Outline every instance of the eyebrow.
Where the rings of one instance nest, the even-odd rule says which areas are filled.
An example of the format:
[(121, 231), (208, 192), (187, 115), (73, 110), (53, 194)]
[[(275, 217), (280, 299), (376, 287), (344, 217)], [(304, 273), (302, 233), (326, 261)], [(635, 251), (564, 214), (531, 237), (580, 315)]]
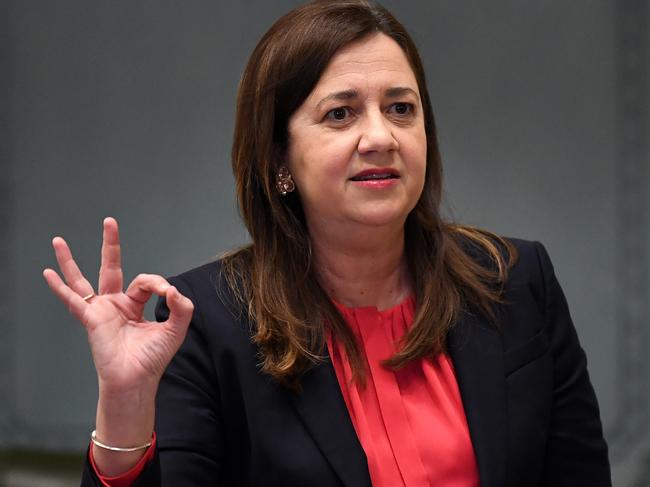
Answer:
[(353, 89), (346, 90), (332, 93), (326, 96), (317, 103), (316, 108), (318, 110), (320, 110), (321, 106), (327, 102), (333, 100), (343, 101), (347, 101), (355, 99), (359, 97), (358, 91)]
[[(357, 99), (359, 95), (358, 91), (354, 89), (350, 89), (332, 93), (326, 96), (319, 101), (316, 106), (316, 110), (320, 110), (321, 106), (331, 100), (346, 101)], [(389, 98), (398, 98), (407, 95), (412, 95), (419, 101), (419, 97), (416, 91), (408, 87), (391, 87), (385, 91), (384, 95)]]
[(393, 87), (386, 90), (385, 96), (389, 98), (396, 98), (404, 96), (409, 94), (413, 96), (419, 101), (419, 95), (412, 89), (408, 87)]

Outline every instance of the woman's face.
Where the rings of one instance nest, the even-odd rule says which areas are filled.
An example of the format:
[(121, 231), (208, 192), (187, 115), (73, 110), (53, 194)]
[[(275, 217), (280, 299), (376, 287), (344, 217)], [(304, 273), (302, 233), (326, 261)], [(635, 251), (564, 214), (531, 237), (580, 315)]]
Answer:
[(404, 53), (396, 42), (384, 34), (377, 34), (346, 46), (336, 53), (312, 92), (288, 121), (289, 144), (287, 165), (299, 191), (306, 218), (311, 232), (317, 227), (326, 229), (351, 228), (349, 224), (370, 226), (402, 225), (419, 198), (424, 184), (426, 164), (426, 137), (422, 107), (417, 82)]

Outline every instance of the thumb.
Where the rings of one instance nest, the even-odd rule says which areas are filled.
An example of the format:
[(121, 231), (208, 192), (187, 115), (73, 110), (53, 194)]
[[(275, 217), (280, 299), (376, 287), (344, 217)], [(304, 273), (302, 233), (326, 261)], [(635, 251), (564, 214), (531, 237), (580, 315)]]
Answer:
[(181, 294), (174, 286), (170, 286), (166, 291), (166, 302), (170, 312), (170, 313), (167, 321), (172, 328), (184, 337), (192, 317), (194, 306), (191, 300)]

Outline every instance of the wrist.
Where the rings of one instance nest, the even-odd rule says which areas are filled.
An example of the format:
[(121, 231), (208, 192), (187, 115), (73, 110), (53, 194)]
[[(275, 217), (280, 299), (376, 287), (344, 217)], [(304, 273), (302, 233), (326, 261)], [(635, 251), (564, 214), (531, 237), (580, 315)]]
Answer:
[(154, 404), (157, 392), (157, 384), (143, 386), (130, 388), (119, 388), (112, 386), (106, 386), (100, 383), (98, 399), (99, 403), (111, 408), (126, 409), (132, 409), (145, 407)]
[(149, 441), (153, 433), (155, 414), (155, 389), (125, 391), (120, 393), (113, 392), (109, 394), (100, 387), (100, 392), (97, 409), (96, 420), (96, 436), (103, 442), (109, 445), (123, 446), (140, 445)]
[(117, 401), (121, 398), (128, 398), (128, 400), (134, 400), (141, 401), (151, 397), (155, 397), (161, 377), (156, 377), (134, 380), (107, 380), (98, 375), (98, 383), (99, 397), (108, 400), (113, 400)]
[[(130, 475), (130, 481), (123, 478), (118, 481), (116, 485), (130, 485), (133, 479), (141, 472), (145, 465), (147, 460), (152, 458), (152, 449), (155, 448), (156, 436), (154, 432), (150, 442), (146, 444), (135, 447), (117, 447), (106, 445), (99, 441), (93, 430), (89, 452), (89, 461), (96, 473), (102, 477), (108, 477), (113, 479), (127, 475)], [(103, 481), (101, 485), (106, 485)]]
[(97, 437), (96, 430), (93, 430), (91, 434), (91, 441), (93, 445), (102, 449), (114, 452), (125, 453), (130, 453), (148, 449), (152, 444), (155, 437), (155, 433), (152, 434), (151, 440), (141, 445), (125, 447), (126, 446), (119, 446), (109, 445), (100, 441)]

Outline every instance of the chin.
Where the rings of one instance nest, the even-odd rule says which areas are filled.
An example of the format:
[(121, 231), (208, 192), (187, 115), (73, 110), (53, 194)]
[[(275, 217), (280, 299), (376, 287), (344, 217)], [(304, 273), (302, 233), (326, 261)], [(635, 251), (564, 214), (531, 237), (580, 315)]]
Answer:
[(354, 205), (349, 206), (354, 213), (353, 217), (358, 222), (373, 226), (381, 226), (395, 224), (404, 224), (408, 215), (417, 204), (417, 198), (415, 198), (415, 192), (410, 193), (405, 190), (390, 197), (361, 200), (357, 200)]
[(377, 208), (372, 211), (365, 212), (355, 215), (354, 221), (365, 225), (379, 227), (393, 225), (398, 225), (403, 226), (410, 210), (405, 212), (403, 208), (399, 211)]

